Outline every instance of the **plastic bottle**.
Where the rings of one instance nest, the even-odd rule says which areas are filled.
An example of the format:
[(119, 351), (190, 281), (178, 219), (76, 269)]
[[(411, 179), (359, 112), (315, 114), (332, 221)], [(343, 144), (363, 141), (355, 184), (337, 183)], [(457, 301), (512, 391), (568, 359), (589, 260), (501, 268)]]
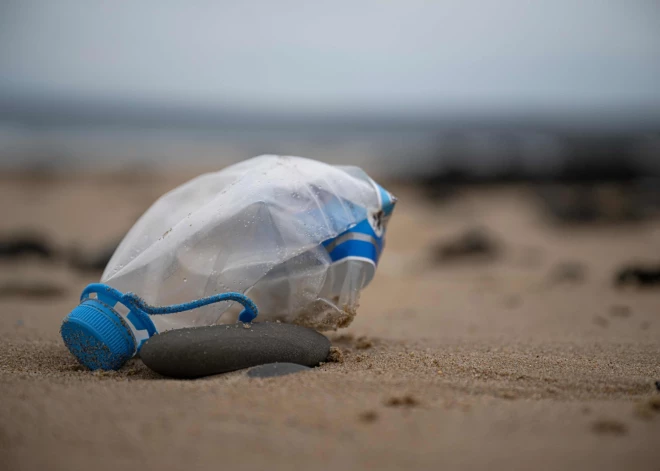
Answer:
[(323, 330), (347, 326), (356, 314), (360, 291), (372, 280), (383, 247), (385, 230), (397, 200), (357, 167), (332, 166), (305, 158), (266, 155), (247, 160), (220, 171), (199, 176), (166, 194), (153, 204), (128, 233), (117, 249), (102, 275), (101, 284), (90, 285), (82, 292), (81, 303), (64, 320), (61, 331), (65, 344), (81, 363), (92, 369), (116, 369), (139, 352), (140, 346), (148, 337), (164, 330), (252, 320), (259, 313), (258, 321), (280, 321), (300, 324)]

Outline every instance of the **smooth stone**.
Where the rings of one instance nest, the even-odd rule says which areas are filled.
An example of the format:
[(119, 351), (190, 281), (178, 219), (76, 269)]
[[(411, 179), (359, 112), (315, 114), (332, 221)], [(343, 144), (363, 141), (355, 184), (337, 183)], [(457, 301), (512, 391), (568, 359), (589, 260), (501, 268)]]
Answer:
[(297, 364), (312, 367), (326, 360), (330, 349), (330, 342), (326, 337), (312, 329), (292, 324), (263, 322), (263, 323), (219, 325), (171, 330), (151, 337), (143, 346), (140, 352), (140, 356), (145, 365), (156, 372), (174, 378), (193, 378), (229, 372), (275, 362)]
[(258, 378), (265, 378), (289, 375), (303, 371), (308, 371), (312, 369), (309, 367), (293, 363), (270, 363), (268, 364), (261, 365), (251, 368), (247, 373), (247, 377)]

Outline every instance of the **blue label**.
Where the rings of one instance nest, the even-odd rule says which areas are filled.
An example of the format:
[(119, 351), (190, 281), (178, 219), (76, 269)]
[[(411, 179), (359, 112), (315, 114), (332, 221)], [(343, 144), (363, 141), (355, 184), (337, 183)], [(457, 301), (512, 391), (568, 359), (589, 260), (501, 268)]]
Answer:
[(380, 186), (374, 183), (379, 193), (380, 208), (376, 211), (367, 212), (367, 218), (361, 222), (334, 238), (322, 243), (328, 252), (333, 263), (350, 258), (364, 260), (377, 265), (381, 253), (383, 249), (383, 241), (387, 223), (397, 200)]

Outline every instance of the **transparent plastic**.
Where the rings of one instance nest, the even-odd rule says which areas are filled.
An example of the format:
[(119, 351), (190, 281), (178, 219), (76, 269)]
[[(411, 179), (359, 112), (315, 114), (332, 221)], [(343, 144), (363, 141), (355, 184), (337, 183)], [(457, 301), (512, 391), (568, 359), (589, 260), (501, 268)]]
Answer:
[[(305, 158), (266, 155), (247, 160), (217, 172), (201, 175), (166, 194), (153, 204), (128, 233), (117, 249), (105, 270), (101, 281), (123, 292), (134, 292), (152, 305), (166, 305), (190, 301), (221, 292), (236, 291), (248, 295), (259, 307), (258, 321), (281, 321), (307, 325), (324, 331), (348, 325), (356, 314), (360, 291), (373, 278), (377, 259), (347, 256), (340, 260), (333, 260), (330, 255), (333, 240), (361, 222), (368, 221), (380, 245), (387, 220), (379, 217), (383, 211), (383, 193), (389, 197), (388, 204), (394, 205), (395, 200), (357, 167), (332, 166)], [(159, 331), (192, 326), (235, 322), (242, 306), (222, 303), (183, 313), (152, 317)]]

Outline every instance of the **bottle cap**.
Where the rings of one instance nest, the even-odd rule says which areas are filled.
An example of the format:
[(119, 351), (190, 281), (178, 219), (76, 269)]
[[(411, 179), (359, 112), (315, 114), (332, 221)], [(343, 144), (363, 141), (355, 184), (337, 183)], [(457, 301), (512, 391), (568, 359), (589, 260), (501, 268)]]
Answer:
[(87, 298), (82, 303), (72, 310), (64, 320), (60, 330), (64, 342), (68, 349), (78, 360), (82, 364), (92, 370), (117, 370), (136, 353), (136, 340), (131, 330), (124, 319), (110, 306), (97, 299)]

